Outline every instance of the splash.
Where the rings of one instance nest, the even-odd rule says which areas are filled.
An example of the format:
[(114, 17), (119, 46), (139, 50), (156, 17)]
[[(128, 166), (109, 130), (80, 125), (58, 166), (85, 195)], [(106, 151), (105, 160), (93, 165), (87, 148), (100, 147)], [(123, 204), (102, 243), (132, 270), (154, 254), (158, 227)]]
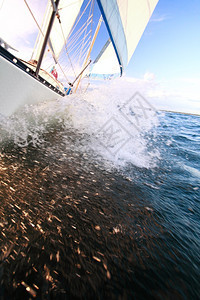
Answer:
[[(105, 160), (111, 162), (116, 166), (123, 166), (128, 164), (132, 164), (141, 167), (150, 168), (156, 166), (156, 160), (159, 159), (159, 151), (152, 146), (152, 141), (156, 138), (156, 134), (151, 130), (158, 125), (158, 120), (155, 109), (147, 99), (145, 89), (138, 91), (138, 87), (137, 83), (122, 81), (124, 87), (118, 79), (101, 86), (97, 85), (85, 93), (80, 93), (68, 96), (59, 100), (40, 104), (33, 106), (27, 106), (21, 111), (9, 118), (3, 118), (1, 121), (1, 145), (11, 141), (15, 144), (21, 147), (26, 147), (31, 144), (35, 147), (41, 147), (45, 144), (47, 135), (61, 134), (63, 139), (67, 142), (70, 140), (72, 147), (76, 147), (79, 151), (86, 153), (91, 151)], [(69, 137), (73, 131), (76, 141)]]
[(193, 167), (186, 165), (184, 165), (184, 169), (188, 172), (195, 178), (199, 180), (200, 180), (200, 171), (197, 169)]

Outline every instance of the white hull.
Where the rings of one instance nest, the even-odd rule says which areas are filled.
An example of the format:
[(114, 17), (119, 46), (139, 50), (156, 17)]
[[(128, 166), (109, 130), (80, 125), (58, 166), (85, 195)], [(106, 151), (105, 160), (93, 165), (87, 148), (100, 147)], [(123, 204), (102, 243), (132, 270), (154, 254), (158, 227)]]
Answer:
[(6, 59), (0, 55), (0, 114), (5, 115), (3, 116), (8, 116), (14, 113), (26, 104), (34, 104), (39, 102), (55, 100), (62, 96), (52, 90), (26, 72), (26, 71), (22, 70), (14, 64)]

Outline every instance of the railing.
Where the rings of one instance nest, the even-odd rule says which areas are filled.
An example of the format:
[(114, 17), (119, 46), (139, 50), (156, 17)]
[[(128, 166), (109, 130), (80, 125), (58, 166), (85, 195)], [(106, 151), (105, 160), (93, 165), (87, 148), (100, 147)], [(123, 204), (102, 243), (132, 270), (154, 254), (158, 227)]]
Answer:
[(19, 59), (9, 52), (4, 48), (1, 45), (0, 47), (0, 55), (6, 59), (11, 63), (15, 65), (22, 70), (31, 76), (36, 80), (37, 80), (44, 85), (52, 90), (58, 94), (62, 96), (65, 96), (65, 94), (58, 89), (58, 88), (54, 86), (45, 79), (44, 80), (39, 74), (37, 78), (35, 72), (30, 66), (30, 68), (23, 62)]

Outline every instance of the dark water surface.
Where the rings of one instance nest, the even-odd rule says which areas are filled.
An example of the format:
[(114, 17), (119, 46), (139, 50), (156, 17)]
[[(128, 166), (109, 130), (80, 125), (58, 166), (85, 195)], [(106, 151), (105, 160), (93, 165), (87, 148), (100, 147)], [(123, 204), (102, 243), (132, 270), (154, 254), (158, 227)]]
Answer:
[(87, 137), (76, 130), (57, 128), (54, 124), (43, 136), (42, 146), (30, 144), (22, 148), (11, 141), (1, 142), (0, 178), (1, 183), (0, 198), (1, 203), (0, 210), (0, 299), (177, 299), (200, 299), (200, 199), (199, 195), (200, 173), (200, 152), (199, 117), (174, 114), (169, 113), (160, 117), (160, 124), (155, 130), (157, 134), (149, 133), (149, 151), (159, 150), (160, 157), (153, 168), (138, 167), (130, 162), (119, 168), (111, 164), (109, 166), (101, 160), (93, 150), (79, 151), (78, 145)]

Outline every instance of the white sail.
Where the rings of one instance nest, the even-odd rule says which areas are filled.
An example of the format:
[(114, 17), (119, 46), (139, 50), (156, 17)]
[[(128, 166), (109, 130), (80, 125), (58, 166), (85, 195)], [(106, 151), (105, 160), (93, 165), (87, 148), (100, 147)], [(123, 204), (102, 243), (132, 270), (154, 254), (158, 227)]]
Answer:
[[(127, 66), (136, 48), (141, 37), (152, 14), (158, 1), (159, 0), (97, 0), (102, 14), (108, 30), (112, 43), (105, 51), (94, 67), (94, 71), (91, 73), (101, 73), (102, 67), (100, 66), (109, 61), (110, 56), (114, 49), (117, 58), (118, 64), (118, 73), (122, 73), (123, 69)], [(116, 64), (116, 58), (114, 61), (112, 57), (112, 61), (106, 64), (107, 68), (106, 72), (104, 68), (104, 73), (108, 73), (112, 74), (113, 70), (117, 69), (113, 65), (113, 63)]]
[(60, 16), (60, 22), (58, 18), (55, 19), (54, 24), (50, 37), (51, 42), (56, 59), (58, 58), (63, 47), (70, 32), (82, 5), (83, 1), (84, 0), (60, 0), (58, 12)]
[(91, 74), (99, 74), (106, 75), (113, 74), (117, 74), (120, 72), (118, 60), (114, 49), (112, 44), (110, 43), (106, 49), (102, 54), (96, 63), (94, 63)]
[[(73, 26), (82, 5), (83, 1), (84, 0), (60, 0), (58, 10), (58, 17), (55, 18), (52, 30), (51, 30), (49, 46), (51, 49), (54, 55), (55, 59), (59, 59), (58, 58), (69, 34)], [(37, 44), (37, 49), (33, 58), (34, 59), (38, 60), (42, 45), (43, 37), (47, 29), (48, 22), (50, 18), (50, 16), (52, 12), (52, 5), (50, 0), (48, 3), (44, 22), (42, 30), (43, 34), (40, 33), (40, 37), (38, 45)], [(42, 40), (41, 38), (42, 35)]]
[(52, 12), (52, 5), (48, 2), (44, 16), (43, 20), (42, 25), (39, 29), (39, 33), (37, 37), (33, 52), (31, 59), (34, 60), (38, 61), (41, 51), (44, 39), (45, 34), (47, 30), (50, 17), (50, 16)]

